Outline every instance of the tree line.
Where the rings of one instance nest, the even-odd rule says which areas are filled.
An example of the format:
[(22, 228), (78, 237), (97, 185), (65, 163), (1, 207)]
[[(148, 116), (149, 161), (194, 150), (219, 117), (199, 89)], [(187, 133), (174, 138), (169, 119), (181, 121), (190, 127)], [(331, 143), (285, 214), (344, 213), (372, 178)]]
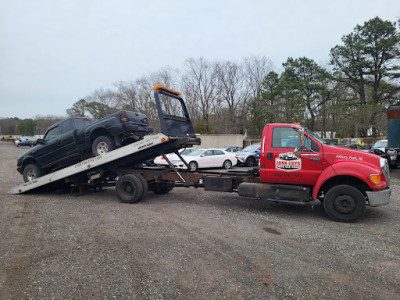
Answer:
[(337, 137), (358, 137), (386, 135), (386, 121), (385, 108), (391, 105), (400, 104), (400, 36), (398, 23), (383, 20), (377, 17), (356, 26), (352, 32), (342, 37), (341, 42), (330, 50), (330, 61), (324, 67), (308, 57), (288, 58), (282, 65), (282, 73), (275, 72), (273, 62), (266, 56), (247, 57), (238, 62), (226, 60), (212, 61), (202, 57), (186, 59), (182, 70), (166, 66), (158, 72), (148, 74), (134, 80), (114, 82), (112, 88), (100, 88), (76, 102), (66, 111), (68, 116), (89, 116), (98, 119), (122, 109), (138, 111), (147, 115), (155, 131), (159, 130), (159, 123), (151, 87), (158, 83), (182, 92), (197, 133), (247, 133), (248, 137), (259, 138), (265, 124), (271, 122), (299, 122), (312, 130), (321, 132), (322, 137), (328, 137), (336, 133)]

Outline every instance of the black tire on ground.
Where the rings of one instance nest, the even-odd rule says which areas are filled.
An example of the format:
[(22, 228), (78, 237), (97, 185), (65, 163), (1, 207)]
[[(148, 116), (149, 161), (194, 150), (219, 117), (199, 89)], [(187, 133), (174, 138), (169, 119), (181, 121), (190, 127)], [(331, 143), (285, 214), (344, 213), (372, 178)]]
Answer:
[(152, 191), (156, 194), (165, 194), (172, 190), (174, 188), (175, 184), (174, 182), (154, 182), (149, 186), (151, 190)]
[(225, 160), (223, 164), (223, 168), (227, 169), (231, 169), (232, 167), (232, 162), (229, 160)]
[(143, 186), (142, 182), (136, 175), (128, 174), (120, 177), (117, 181), (116, 186), (116, 190), (118, 197), (122, 203), (134, 203), (139, 201), (143, 195)]
[(92, 154), (95, 156), (97, 156), (113, 150), (115, 149), (115, 145), (113, 139), (107, 136), (99, 136), (93, 141), (92, 146)]
[(41, 177), (44, 173), (42, 169), (35, 163), (31, 163), (33, 164), (29, 164), (23, 168), (23, 178), (24, 182), (32, 181), (37, 178)]
[(363, 215), (365, 211), (366, 207), (366, 203), (365, 198), (361, 191), (354, 187), (349, 185), (339, 185), (330, 189), (326, 194), (323, 200), (323, 205), (325, 213), (332, 219), (336, 221), (345, 222), (351, 222), (355, 221)]
[(246, 161), (246, 166), (250, 167), (255, 165), (255, 161), (254, 157), (251, 157), (251, 156), (247, 158)]
[(141, 199), (147, 194), (148, 190), (148, 184), (145, 178), (140, 174), (135, 174), (136, 177), (141, 181), (143, 189), (143, 193), (141, 197), (140, 197)]
[(193, 161), (188, 164), (189, 168), (189, 171), (194, 172), (198, 169), (198, 165), (197, 162)]

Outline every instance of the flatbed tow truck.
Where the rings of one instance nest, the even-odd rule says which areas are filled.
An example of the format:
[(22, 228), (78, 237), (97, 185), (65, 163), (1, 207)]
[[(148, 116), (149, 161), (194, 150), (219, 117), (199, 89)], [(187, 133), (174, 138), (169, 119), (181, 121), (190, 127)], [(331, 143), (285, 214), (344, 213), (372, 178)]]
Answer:
[[(78, 163), (19, 185), (10, 189), (9, 194), (18, 194), (43, 188), (55, 189), (61, 187), (70, 187), (80, 190), (85, 187), (100, 188), (107, 186), (115, 186), (118, 197), (124, 203), (134, 203), (140, 201), (150, 190), (157, 194), (166, 194), (176, 186), (193, 187), (201, 187), (208, 191), (237, 192), (239, 196), (293, 204), (312, 204), (321, 203), (327, 215), (335, 221), (350, 222), (360, 219), (367, 205), (374, 207), (388, 204), (391, 191), (389, 171), (387, 161), (375, 155), (355, 150), (329, 146), (311, 132), (304, 130), (299, 124), (266, 124), (262, 137), (259, 166), (248, 171), (208, 172), (179, 170), (170, 162), (165, 154), (175, 152), (188, 168), (188, 163), (179, 154), (178, 149), (200, 145), (201, 141), (195, 133), (185, 104), (180, 93), (160, 85), (154, 85), (153, 90), (162, 133), (145, 136), (142, 140)], [(170, 167), (143, 167), (143, 161), (163, 154)]]

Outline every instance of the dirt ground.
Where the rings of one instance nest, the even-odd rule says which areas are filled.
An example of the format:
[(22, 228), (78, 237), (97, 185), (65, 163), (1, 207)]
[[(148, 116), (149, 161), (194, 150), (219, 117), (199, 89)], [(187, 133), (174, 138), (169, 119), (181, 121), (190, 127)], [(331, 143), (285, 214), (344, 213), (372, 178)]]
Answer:
[(211, 192), (193, 188), (175, 188), (167, 195), (156, 195), (150, 192), (143, 201), (133, 205), (120, 203), (113, 189), (95, 193), (89, 193), (76, 197), (67, 192), (47, 192), (12, 195), (6, 194), (10, 188), (22, 182), (22, 177), (16, 170), (16, 157), (28, 148), (18, 148), (7, 142), (0, 142), (0, 299), (224, 299), (400, 299), (400, 184), (400, 169), (391, 172), (393, 192), (390, 205), (378, 208), (367, 208), (365, 215), (359, 222), (351, 224), (332, 222), (323, 212), (320, 206), (290, 206), (240, 198), (235, 194)]

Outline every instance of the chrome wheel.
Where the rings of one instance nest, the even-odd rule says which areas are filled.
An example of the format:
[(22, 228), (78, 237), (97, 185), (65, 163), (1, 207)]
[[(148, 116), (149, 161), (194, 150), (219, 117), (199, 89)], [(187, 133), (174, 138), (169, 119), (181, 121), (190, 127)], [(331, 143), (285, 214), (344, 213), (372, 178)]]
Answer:
[(107, 143), (102, 141), (103, 142), (98, 143), (97, 146), (97, 153), (102, 154), (103, 154), (109, 151), (108, 145)]

